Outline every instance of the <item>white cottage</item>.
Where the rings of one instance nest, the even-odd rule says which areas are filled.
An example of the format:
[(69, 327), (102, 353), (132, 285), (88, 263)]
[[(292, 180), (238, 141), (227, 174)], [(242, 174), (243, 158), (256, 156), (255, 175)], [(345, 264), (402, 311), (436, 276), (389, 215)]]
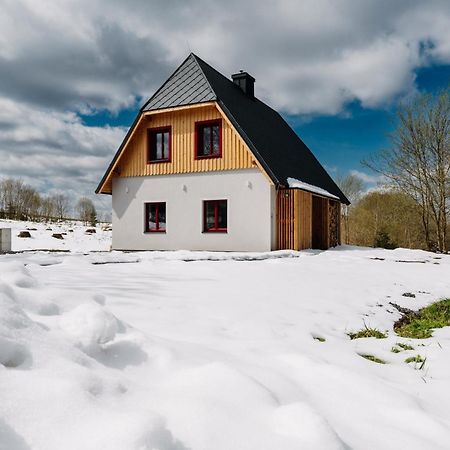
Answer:
[(340, 244), (340, 204), (349, 202), (312, 153), (278, 113), (254, 96), (254, 78), (245, 72), (239, 72), (228, 79), (192, 53), (141, 109), (95, 192), (112, 195), (113, 248), (128, 250), (173, 250), (178, 249), (228, 251), (267, 251), (275, 249), (326, 248)]

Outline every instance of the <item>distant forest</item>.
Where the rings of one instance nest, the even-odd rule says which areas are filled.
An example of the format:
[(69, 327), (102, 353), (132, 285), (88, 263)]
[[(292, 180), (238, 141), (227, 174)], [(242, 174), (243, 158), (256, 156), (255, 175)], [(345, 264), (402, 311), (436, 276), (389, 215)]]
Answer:
[(43, 195), (38, 192), (31, 186), (18, 179), (8, 178), (0, 181), (0, 219), (24, 220), (39, 221), (52, 221), (59, 220), (76, 219), (80, 220), (86, 224), (94, 225), (99, 221), (105, 221), (104, 218), (98, 217), (96, 209), (92, 201), (86, 197), (80, 197), (75, 204), (70, 197), (63, 193), (58, 193), (50, 195)]

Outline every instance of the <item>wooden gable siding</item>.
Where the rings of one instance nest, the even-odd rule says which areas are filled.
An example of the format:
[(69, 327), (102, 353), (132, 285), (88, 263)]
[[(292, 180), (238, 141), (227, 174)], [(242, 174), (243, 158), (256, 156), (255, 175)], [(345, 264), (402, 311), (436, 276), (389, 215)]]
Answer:
[[(218, 119), (222, 118), (220, 113), (214, 105), (200, 108), (193, 108), (165, 113), (147, 114), (127, 145), (123, 155), (116, 168), (116, 173), (121, 177), (138, 176), (144, 176), (227, 170), (251, 168), (256, 166), (253, 156), (237, 134), (226, 120), (222, 119), (222, 157), (216, 158), (195, 159), (194, 149), (195, 129), (196, 122)], [(164, 127), (171, 126), (171, 162), (147, 163), (147, 129)]]
[(277, 192), (277, 218), (276, 222), (277, 230), (277, 248), (299, 250), (310, 248), (315, 248), (326, 249), (340, 244), (340, 202), (315, 195), (308, 192), (297, 189), (279, 189)]

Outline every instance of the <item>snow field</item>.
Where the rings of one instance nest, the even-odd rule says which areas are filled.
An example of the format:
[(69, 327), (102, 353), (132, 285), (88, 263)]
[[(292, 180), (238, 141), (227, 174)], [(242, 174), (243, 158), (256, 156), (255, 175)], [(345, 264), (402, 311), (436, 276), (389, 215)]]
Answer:
[[(325, 252), (293, 252), (262, 254), (240, 254), (200, 252), (78, 253), (55, 253), (33, 252), (0, 256), (0, 450), (32, 449), (211, 450), (385, 449), (445, 449), (450, 441), (450, 328), (435, 330), (432, 338), (421, 340), (405, 339), (395, 335), (391, 326), (401, 316), (388, 302), (415, 309), (450, 295), (450, 257), (419, 251), (343, 247)], [(347, 332), (361, 329), (365, 324), (388, 332), (387, 339), (348, 339)], [(419, 354), (428, 359), (422, 371), (404, 362), (406, 357)], [(396, 342), (410, 343), (415, 350), (390, 352)], [(359, 354), (371, 354), (388, 362), (384, 366), (362, 358)], [(415, 298), (403, 297), (404, 292), (414, 292)]]
[(98, 296), (82, 299), (77, 307), (66, 311), (63, 302), (54, 297), (34, 278), (23, 264), (0, 262), (0, 399), (0, 446), (1, 450), (62, 448), (67, 449), (98, 449), (105, 445), (112, 449), (168, 447), (171, 443), (170, 433), (165, 429), (164, 422), (159, 415), (121, 401), (127, 391), (127, 381), (118, 370), (111, 369), (122, 363), (121, 359), (129, 358), (134, 347), (139, 350), (139, 333), (131, 331), (98, 302)]
[[(60, 250), (76, 252), (93, 251), (109, 251), (111, 247), (111, 231), (104, 231), (100, 223), (96, 227), (86, 226), (79, 222), (72, 222), (50, 223), (17, 221), (7, 220), (0, 220), (0, 228), (11, 228), (12, 246), (12, 251), (35, 250)], [(19, 231), (30, 231), (31, 238), (18, 238)], [(62, 241), (51, 236), (55, 233), (64, 233)], [(91, 235), (85, 233), (86, 229), (95, 228), (97, 233)]]

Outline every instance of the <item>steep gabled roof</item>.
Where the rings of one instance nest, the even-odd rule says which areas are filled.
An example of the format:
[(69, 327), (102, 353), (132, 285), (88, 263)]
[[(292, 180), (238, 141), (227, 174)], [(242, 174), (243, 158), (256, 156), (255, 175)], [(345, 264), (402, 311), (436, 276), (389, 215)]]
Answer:
[[(254, 154), (258, 161), (277, 186), (288, 186), (287, 178), (294, 178), (304, 183), (316, 186), (339, 198), (344, 203), (349, 204), (348, 200), (309, 149), (281, 116), (280, 114), (258, 99), (249, 97), (235, 84), (197, 56), (191, 53), (188, 57), (141, 109), (142, 112), (213, 101), (217, 102), (230, 121)], [(121, 151), (122, 145), (95, 192), (99, 191)]]
[(191, 53), (188, 57), (151, 98), (147, 102), (141, 110), (148, 111), (186, 105), (201, 103), (216, 100), (216, 95), (209, 84), (197, 61), (196, 56)]

